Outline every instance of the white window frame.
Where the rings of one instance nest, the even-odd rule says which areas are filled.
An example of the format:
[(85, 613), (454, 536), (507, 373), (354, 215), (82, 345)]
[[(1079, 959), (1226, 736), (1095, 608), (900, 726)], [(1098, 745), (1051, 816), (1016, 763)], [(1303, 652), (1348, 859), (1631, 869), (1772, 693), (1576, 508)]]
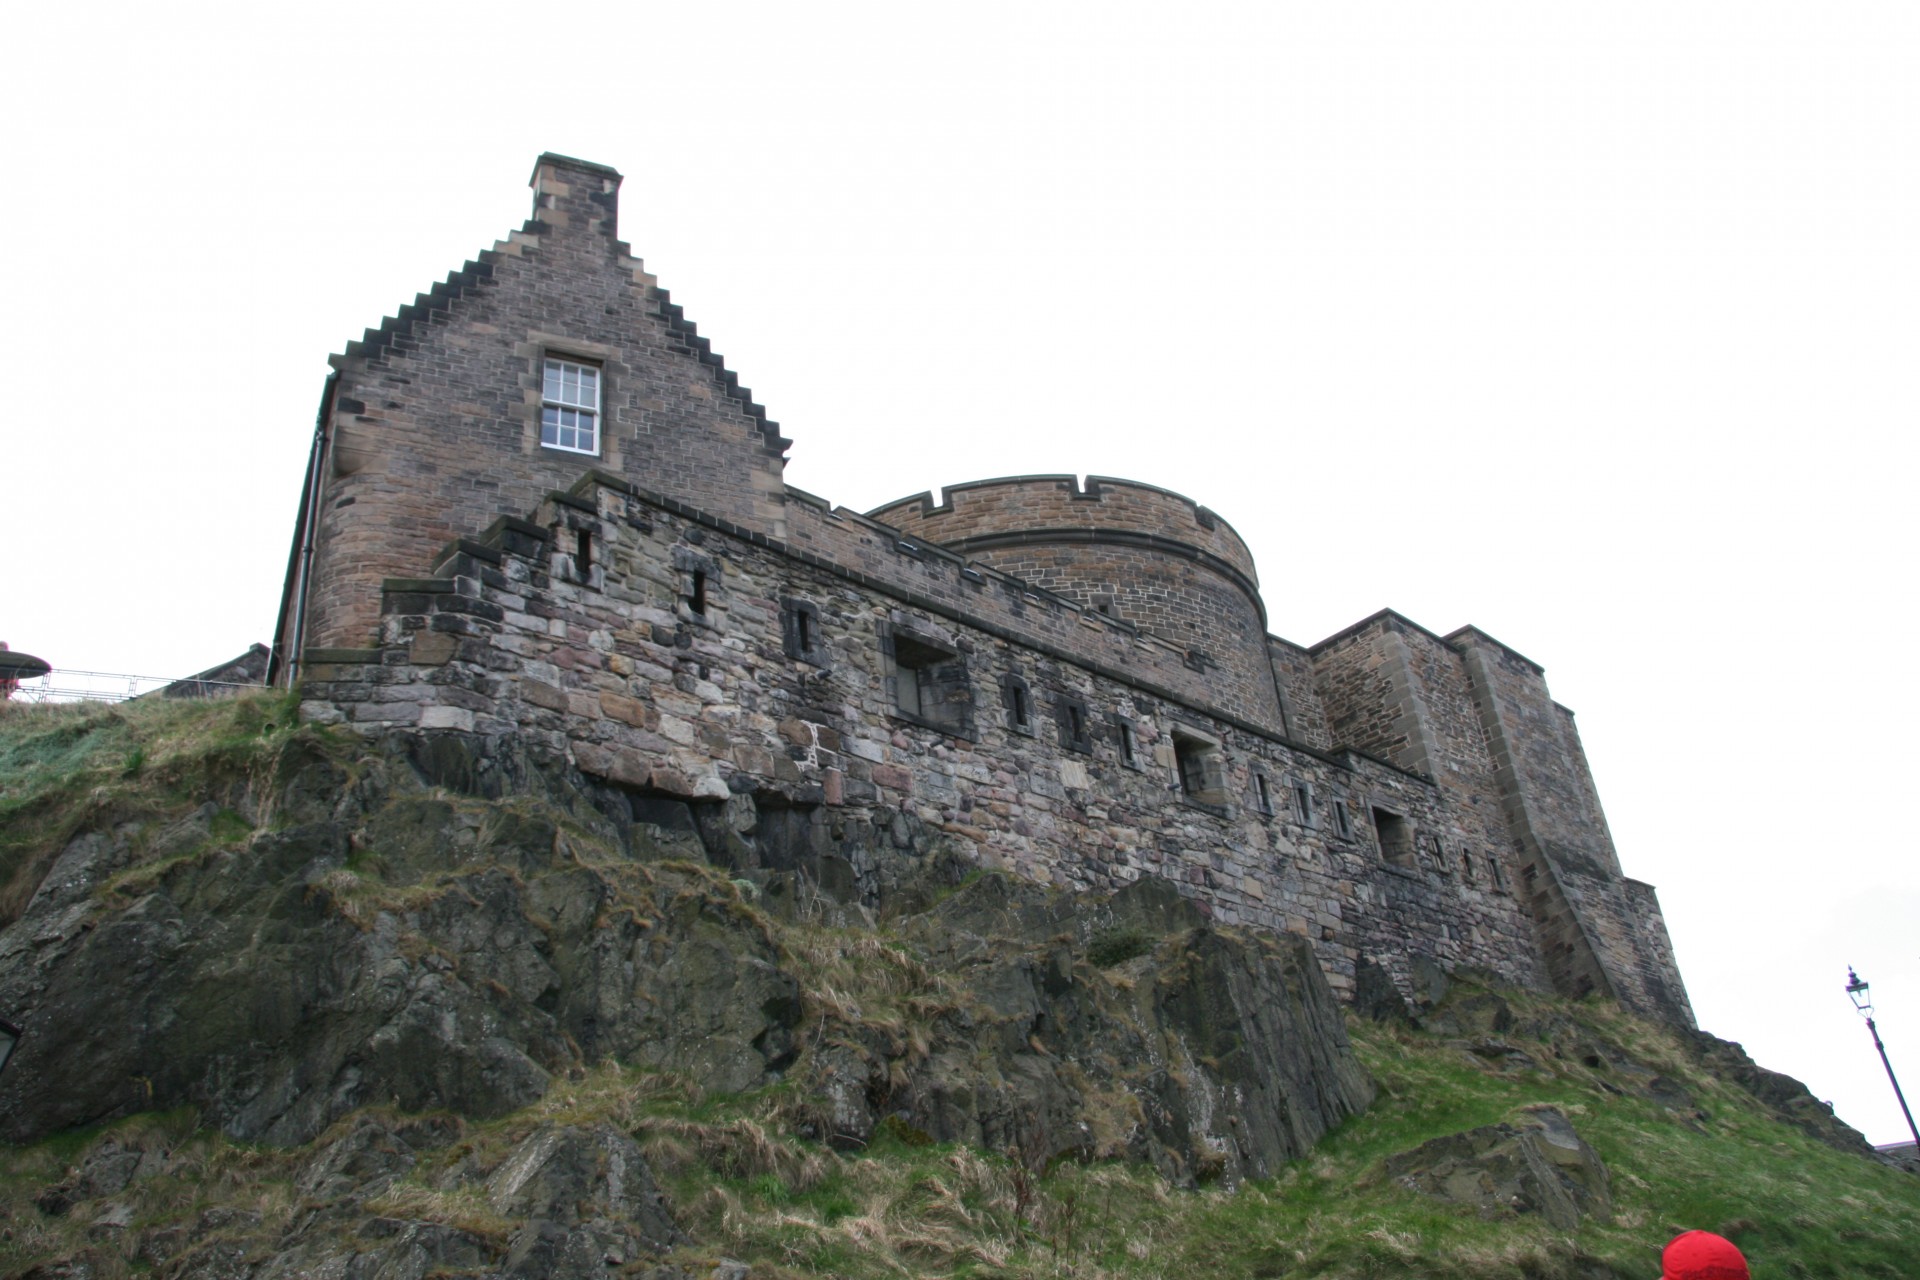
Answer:
[[(600, 453), (601, 395), (603, 371), (598, 365), (554, 355), (544, 357), (541, 415), (541, 445), (546, 448), (596, 456)], [(576, 373), (574, 395), (570, 398), (565, 375), (570, 370)], [(568, 434), (573, 434), (575, 443), (562, 443)], [(591, 443), (583, 448), (578, 442), (583, 436)]]

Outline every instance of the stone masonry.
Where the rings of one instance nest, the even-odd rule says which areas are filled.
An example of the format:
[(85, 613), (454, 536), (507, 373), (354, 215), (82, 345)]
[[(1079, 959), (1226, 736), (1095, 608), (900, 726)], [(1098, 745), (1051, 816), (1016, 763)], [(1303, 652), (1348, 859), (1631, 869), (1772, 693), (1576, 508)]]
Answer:
[[(1073, 887), (1112, 888), (1147, 875), (1169, 879), (1218, 921), (1305, 935), (1338, 991), (1370, 960), (1406, 983), (1416, 957), (1486, 968), (1527, 987), (1606, 996), (1685, 1025), (1692, 1019), (1652, 888), (1623, 877), (1569, 712), (1551, 701), (1539, 666), (1471, 627), (1442, 637), (1388, 611), (1308, 648), (1269, 634), (1252, 555), (1226, 522), (1185, 497), (1132, 481), (1033, 475), (967, 484), (856, 514), (784, 485), (785, 438), (616, 234), (619, 175), (603, 166), (546, 154), (536, 166), (534, 219), (333, 358), (300, 509), (274, 650), (274, 680), (299, 686), (309, 720), (416, 733), (425, 753), (441, 735), (510, 736), (593, 779), (610, 813), (636, 823), (692, 812), (705, 853), (741, 868), (797, 872), (837, 897), (877, 903), (916, 861), (938, 855)], [(542, 445), (543, 367), (556, 359), (597, 374), (593, 449)]]

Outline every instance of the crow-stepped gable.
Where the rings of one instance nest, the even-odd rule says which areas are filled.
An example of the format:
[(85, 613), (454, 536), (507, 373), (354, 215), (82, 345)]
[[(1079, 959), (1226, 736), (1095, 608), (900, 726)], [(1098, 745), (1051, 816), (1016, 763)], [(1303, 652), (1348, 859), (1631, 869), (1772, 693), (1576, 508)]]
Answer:
[(1652, 887), (1623, 877), (1569, 711), (1551, 700), (1540, 666), (1472, 627), (1440, 636), (1388, 610), (1308, 647), (1270, 635), (1252, 554), (1225, 520), (1187, 498), (1137, 481), (1045, 475), (974, 481), (858, 514), (784, 484), (786, 439), (617, 234), (619, 173), (550, 153), (537, 161), (532, 219), (332, 358), (300, 506), (273, 653), (275, 681), (299, 686), (307, 719), (434, 738), (516, 736), (530, 752), (578, 767), (617, 820), (691, 828), (709, 856), (748, 873), (790, 871), (839, 898), (875, 902), (935, 855), (1082, 889), (1163, 877), (1218, 921), (1305, 935), (1338, 992), (1384, 975), (1407, 990), (1421, 964), (1478, 966), (1535, 989), (1604, 994), (1684, 1025), (1693, 1021)]

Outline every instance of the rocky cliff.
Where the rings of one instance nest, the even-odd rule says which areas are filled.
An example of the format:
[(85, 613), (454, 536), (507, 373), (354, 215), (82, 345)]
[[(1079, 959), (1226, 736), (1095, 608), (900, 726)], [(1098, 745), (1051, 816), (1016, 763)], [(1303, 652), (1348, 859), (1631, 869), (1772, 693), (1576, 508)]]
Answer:
[[(762, 821), (750, 796), (707, 807), (599, 786), (509, 740), (446, 734), (365, 738), (276, 724), (267, 706), (256, 744), (178, 757), (144, 787), (120, 786), (71, 822), (48, 822), (43, 848), (16, 852), (14, 893), (33, 892), (0, 937), (0, 1008), (27, 1011), (28, 1036), (0, 1084), (0, 1126), (21, 1143), (143, 1112), (189, 1108), (230, 1139), (287, 1147), (311, 1143), (367, 1109), (491, 1119), (531, 1107), (601, 1063), (673, 1074), (714, 1095), (783, 1088), (783, 1119), (798, 1138), (859, 1151), (882, 1124), (918, 1140), (1017, 1152), (1040, 1168), (1059, 1157), (1135, 1159), (1177, 1184), (1271, 1176), (1372, 1098), (1372, 1083), (1351, 1052), (1341, 1014), (1303, 941), (1214, 929), (1165, 883), (1148, 879), (1112, 897), (1068, 896), (926, 856), (880, 909), (835, 901), (817, 865), (770, 870), (755, 845)], [(603, 1128), (543, 1130), (526, 1162), (627, 1169), (602, 1216), (635, 1195), (652, 1205), (645, 1161), (624, 1134)], [(444, 1129), (366, 1123), (352, 1145), (397, 1160)], [(664, 1215), (616, 1252), (677, 1238)], [(582, 1229), (525, 1206), (529, 1235)], [(326, 1182), (344, 1157), (330, 1155), (301, 1178)], [(605, 1253), (617, 1231), (580, 1248)]]
[(1218, 929), (1156, 879), (1107, 896), (1071, 895), (977, 870), (916, 836), (911, 812), (875, 827), (868, 856), (898, 863), (883, 901), (844, 901), (846, 832), (815, 854), (780, 796), (698, 804), (606, 786), (507, 739), (447, 733), (365, 737), (295, 725), (283, 700), (258, 698), (224, 704), (11, 712), (0, 727), (0, 1004), (27, 1032), (0, 1081), (0, 1125), (13, 1147), (0, 1179), (0, 1257), (8, 1274), (275, 1277), (997, 1275), (1620, 1275), (1616, 1260), (1666, 1228), (1648, 1202), (1682, 1180), (1712, 1188), (1698, 1153), (1758, 1142), (1881, 1207), (1894, 1235), (1920, 1228), (1920, 1200), (1859, 1154), (1854, 1136), (1792, 1082), (1755, 1068), (1734, 1047), (1420, 968), (1416, 1003), (1364, 972), (1360, 1020), (1349, 1027), (1303, 941)]

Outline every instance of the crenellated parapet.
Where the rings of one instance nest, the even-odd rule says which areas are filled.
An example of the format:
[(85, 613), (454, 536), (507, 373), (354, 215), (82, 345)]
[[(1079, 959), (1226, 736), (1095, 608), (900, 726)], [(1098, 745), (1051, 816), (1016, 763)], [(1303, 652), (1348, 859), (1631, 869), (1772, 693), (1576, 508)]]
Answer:
[(938, 504), (930, 492), (897, 501), (869, 513), (874, 518), (1136, 626), (1185, 652), (1196, 669), (1207, 673), (1227, 709), (1280, 730), (1285, 728), (1266, 645), (1266, 617), (1252, 555), (1233, 528), (1210, 510), (1175, 492), (1136, 482), (1094, 475), (1083, 485), (1072, 475), (1029, 475), (948, 486)]

